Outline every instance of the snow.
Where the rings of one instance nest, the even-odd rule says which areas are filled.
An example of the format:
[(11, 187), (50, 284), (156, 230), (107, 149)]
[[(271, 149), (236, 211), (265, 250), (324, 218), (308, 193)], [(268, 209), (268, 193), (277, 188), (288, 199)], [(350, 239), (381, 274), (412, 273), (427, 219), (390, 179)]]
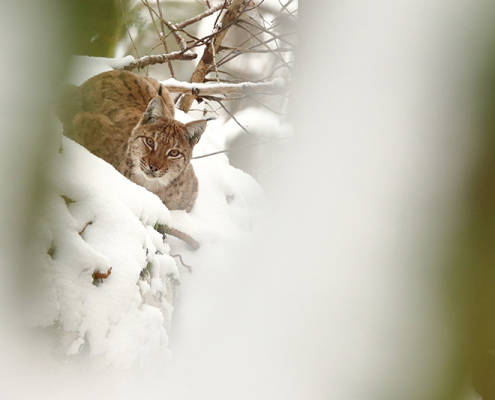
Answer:
[(189, 82), (179, 81), (173, 78), (170, 78), (161, 82), (165, 87), (171, 86), (172, 87), (178, 87), (186, 89), (191, 89), (196, 88), (201, 90), (206, 89), (213, 89), (211, 88), (220, 89), (237, 88), (248, 89), (261, 88), (269, 86), (274, 87), (280, 89), (287, 85), (283, 78), (278, 77), (266, 82), (248, 82), (250, 81), (239, 83), (226, 83), (222, 82), (218, 83), (193, 83)]
[[(236, 113), (236, 118), (243, 127), (251, 134), (262, 140), (276, 140), (291, 137), (293, 133), (290, 124), (283, 121), (273, 113), (267, 110), (253, 107), (249, 107)], [(225, 125), (224, 129), (227, 143), (230, 143), (240, 135), (247, 135), (247, 133), (240, 128), (236, 121), (230, 119)]]
[[(250, 176), (231, 166), (225, 154), (193, 161), (199, 184), (199, 194), (195, 207), (190, 214), (183, 211), (169, 211), (157, 196), (127, 179), (107, 163), (70, 139), (60, 136), (60, 149), (48, 175), (52, 191), (38, 233), (39, 238), (37, 250), (42, 261), (38, 268), (43, 272), (38, 294), (28, 316), (29, 324), (34, 327), (53, 328), (54, 352), (65, 358), (89, 360), (95, 366), (111, 366), (119, 369), (171, 360), (169, 337), (172, 330), (178, 292), (183, 300), (195, 294), (186, 290), (182, 294), (184, 273), (194, 281), (198, 270), (215, 270), (229, 243), (236, 243), (252, 230), (253, 220), (263, 196), (261, 189)], [(226, 136), (222, 134), (223, 124), (212, 120), (195, 149), (195, 155), (223, 149)], [(94, 74), (102, 72), (114, 61), (100, 58), (77, 57), (80, 66), (71, 77), (71, 83), (78, 84)], [(154, 228), (156, 224), (166, 224), (189, 234), (201, 244), (199, 251), (191, 251), (179, 240), (169, 236), (164, 239)], [(94, 283), (92, 275), (95, 271), (104, 273), (111, 267), (110, 277)], [(183, 266), (175, 255), (181, 255), (186, 264), (192, 266), (192, 274)], [(176, 118), (185, 122), (192, 118), (178, 110)], [(178, 315), (184, 329), (188, 319)]]
[(83, 83), (90, 77), (106, 71), (109, 71), (113, 69), (112, 64), (121, 62), (121, 60), (131, 61), (135, 58), (131, 56), (115, 59), (100, 57), (76, 56), (72, 56), (70, 70), (70, 74), (68, 78), (68, 83), (79, 86)]
[(120, 58), (114, 58), (109, 64), (112, 68), (117, 69), (121, 69), (135, 61), (134, 57), (130, 55)]
[[(52, 255), (44, 258), (44, 269), (50, 278), (47, 292), (53, 294), (44, 308), (51, 311), (40, 314), (44, 317), (35, 323), (40, 326), (56, 325), (59, 329), (60, 350), (72, 356), (86, 349), (91, 356), (102, 358), (107, 363), (125, 367), (144, 360), (148, 355), (165, 350), (168, 339), (166, 329), (172, 307), (174, 279), (178, 279), (179, 273), (174, 260), (168, 253), (168, 247), (163, 242), (160, 234), (151, 228), (157, 223), (170, 223), (171, 215), (157, 197), (124, 178), (108, 164), (92, 155), (85, 149), (68, 139), (64, 138), (62, 151), (54, 162), (51, 178), (54, 189), (49, 202), (42, 230), (49, 234), (39, 250)], [(141, 272), (150, 263), (153, 274), (153, 285), (138, 284)], [(111, 275), (96, 287), (93, 283), (92, 273), (97, 270), (105, 272), (111, 267)], [(152, 307), (147, 297), (152, 295), (154, 300)]]

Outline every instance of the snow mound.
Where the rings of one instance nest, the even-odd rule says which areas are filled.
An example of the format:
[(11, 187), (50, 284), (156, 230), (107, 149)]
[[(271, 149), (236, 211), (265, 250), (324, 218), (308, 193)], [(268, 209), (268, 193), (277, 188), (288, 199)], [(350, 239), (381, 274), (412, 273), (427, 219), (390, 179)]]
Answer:
[[(38, 240), (35, 244), (35, 259), (40, 260), (35, 270), (39, 271), (38, 286), (33, 289), (34, 304), (28, 308), (27, 318), (30, 326), (41, 328), (48, 334), (48, 351), (64, 360), (89, 360), (91, 365), (124, 368), (168, 362), (174, 349), (170, 341), (183, 342), (183, 338), (196, 342), (192, 333), (197, 331), (198, 316), (202, 314), (203, 293), (210, 291), (208, 284), (231, 267), (224, 259), (226, 253), (252, 232), (252, 226), (263, 200), (262, 190), (251, 176), (231, 166), (225, 153), (192, 161), (199, 183), (198, 197), (192, 212), (169, 211), (157, 196), (127, 179), (110, 165), (71, 140), (60, 135), (60, 149), (47, 175), (50, 189), (45, 212), (37, 229)], [(67, 83), (79, 85), (94, 75), (111, 69), (114, 64), (127, 59), (111, 59), (79, 56), (73, 58), (73, 69)], [(228, 138), (227, 125), (219, 121), (210, 121), (194, 151), (194, 157), (225, 149)], [(181, 241), (171, 236), (165, 237), (156, 230), (158, 224), (165, 224), (187, 233), (200, 243), (201, 249), (193, 252)], [(176, 119), (186, 123), (192, 118), (188, 115), (176, 109)]]
[[(148, 356), (167, 353), (168, 331), (171, 316), (175, 283), (179, 278), (178, 268), (168, 245), (154, 228), (155, 224), (169, 224), (171, 217), (167, 209), (156, 196), (126, 179), (111, 166), (69, 139), (63, 138), (63, 148), (54, 163), (51, 178), (53, 189), (42, 228), (44, 240), (40, 244), (44, 262), (46, 303), (38, 303), (37, 320), (33, 321), (34, 325), (56, 327), (58, 346), (66, 355), (76, 355), (86, 350), (89, 354), (102, 358), (109, 363), (125, 367), (137, 362), (143, 362)], [(97, 271), (104, 274), (111, 268), (110, 275), (104, 279), (94, 279), (92, 274)]]
[[(193, 266), (192, 280), (197, 268), (204, 269), (217, 262), (225, 248), (221, 246), (250, 230), (255, 209), (259, 209), (262, 192), (254, 180), (248, 175), (230, 165), (226, 156), (222, 154), (194, 161), (194, 165), (200, 188), (197, 202), (192, 212), (169, 211), (157, 196), (125, 178), (109, 164), (93, 155), (80, 145), (64, 137), (49, 178), (52, 190), (40, 230), (38, 247), (41, 275), (40, 293), (29, 317), (31, 326), (47, 328), (53, 338), (53, 352), (64, 358), (88, 357), (100, 364), (124, 368), (170, 359), (169, 333), (172, 326), (171, 321), (182, 272), (188, 271), (182, 265), (177, 254)], [(217, 150), (224, 145), (222, 126), (212, 122), (194, 152), (198, 154)], [(162, 236), (155, 228), (157, 224), (166, 224), (187, 233), (199, 241), (202, 247), (197, 251), (191, 251), (178, 239)], [(95, 279), (94, 273), (106, 274), (112, 268), (107, 278)], [(178, 111), (177, 119), (187, 121), (190, 117)], [(185, 299), (195, 293), (180, 293)]]

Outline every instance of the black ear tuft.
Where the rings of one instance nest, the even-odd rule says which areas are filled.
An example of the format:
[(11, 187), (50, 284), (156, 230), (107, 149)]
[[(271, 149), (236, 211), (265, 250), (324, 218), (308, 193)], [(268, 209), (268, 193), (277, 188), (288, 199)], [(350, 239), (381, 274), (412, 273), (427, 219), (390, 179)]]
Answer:
[(158, 96), (161, 96), (162, 94), (162, 86), (160, 83), (158, 91)]

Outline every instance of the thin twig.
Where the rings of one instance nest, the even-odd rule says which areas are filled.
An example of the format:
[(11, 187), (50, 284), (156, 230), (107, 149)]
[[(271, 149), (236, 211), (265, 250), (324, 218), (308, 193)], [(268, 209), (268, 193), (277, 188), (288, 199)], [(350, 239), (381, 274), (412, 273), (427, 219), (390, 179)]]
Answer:
[(215, 151), (217, 152), (208, 153), (203, 155), (192, 157), (192, 159), (199, 159), (215, 155), (219, 154), (223, 154), (228, 152), (231, 150), (227, 149), (223, 149), (225, 150)]
[(212, 38), (212, 47), (211, 45), (212, 53), (212, 61), (214, 69), (217, 82), (220, 83), (219, 74), (217, 65), (216, 60), (216, 53), (215, 46), (214, 42), (215, 38)]
[(184, 262), (182, 256), (179, 254), (170, 254), (171, 257), (178, 258), (180, 262), (189, 272), (190, 273), (192, 273), (192, 267)]
[(204, 12), (186, 20), (185, 20), (178, 24), (176, 24), (176, 28), (180, 30), (187, 26), (195, 23), (211, 15), (217, 11), (222, 10), (226, 7), (230, 6), (231, 2), (231, 0), (227, 0), (227, 1), (210, 8)]
[(286, 52), (292, 52), (294, 48), (287, 48), (267, 49), (255, 49), (232, 47), (222, 47), (221, 51), (222, 50), (230, 50), (234, 52), (237, 52), (241, 54), (250, 53), (260, 53), (279, 52), (281, 53)]
[[(155, 14), (155, 16), (159, 19), (162, 26), (162, 33), (164, 38), (168, 37), (169, 34), (165, 35), (163, 25), (168, 26), (166, 27), (170, 30), (170, 34), (173, 34), (181, 50), (186, 50), (187, 45), (186, 44), (185, 40), (181, 37), (176, 26), (164, 19), (160, 8), (159, 9), (159, 14), (157, 14), (157, 13), (153, 8), (149, 7), (148, 9), (150, 13), (151, 14)], [(158, 4), (159, 0), (157, 0)]]
[(130, 32), (128, 28), (126, 28), (127, 33), (131, 42), (133, 48), (138, 58), (140, 56), (139, 52), (137, 48)]
[(253, 21), (248, 21), (244, 19), (239, 19), (238, 21), (238, 25), (241, 24), (245, 24), (258, 29), (269, 35), (274, 37), (286, 43), (287, 45), (292, 46), (293, 44), (287, 40), (283, 38), (283, 36), (294, 35), (297, 33), (295, 32), (288, 32), (283, 35), (280, 35), (276, 33), (271, 30), (265, 28), (261, 25), (256, 22), (252, 17), (248, 17)]
[(131, 44), (134, 50), (137, 57), (140, 57), (140, 55), (129, 29), (128, 20), (128, 14), (127, 16), (128, 11), (127, 7), (124, 4), (122, 0), (120, 0), (120, 7), (122, 11), (122, 17), (125, 23), (125, 28), (128, 36), (131, 42)]
[(235, 146), (228, 149), (224, 149), (222, 150), (204, 154), (199, 156), (192, 157), (192, 159), (201, 159), (220, 154), (228, 153), (232, 151), (238, 150), (242, 150), (248, 148), (268, 144), (282, 140), (286, 139), (288, 138), (282, 137), (278, 138), (276, 138), (269, 140), (246, 144), (241, 146)]
[[(163, 22), (163, 17), (160, 2), (160, 0), (156, 0), (156, 3), (160, 18), (161, 34), (159, 34), (160, 37), (163, 43), (165, 51), (165, 53), (169, 53), (168, 47), (166, 42), (165, 31), (165, 26)], [(174, 68), (173, 70), (172, 62), (170, 60), (166, 63), (168, 63), (170, 73), (173, 78), (175, 78)]]
[(229, 111), (223, 104), (220, 100), (215, 100), (224, 110), (237, 124), (246, 134), (251, 135), (251, 134), (237, 119), (234, 115), (234, 114)]
[(279, 3), (281, 6), (282, 7), (278, 16), (276, 17), (280, 17), (283, 13), (285, 10), (289, 16), (295, 19), (296, 17), (295, 13), (290, 11), (288, 8), (288, 6), (295, 0), (289, 0), (285, 5), (279, 0)]
[(200, 248), (200, 244), (197, 241), (187, 234), (179, 230), (163, 224), (158, 224), (155, 229), (160, 233), (163, 234), (168, 234), (178, 238), (179, 239), (185, 242), (191, 249), (196, 250)]
[(160, 35), (160, 31), (157, 26), (153, 14), (155, 12), (151, 6), (149, 4), (147, 0), (141, 0), (142, 4), (146, 7), (148, 11), (154, 28), (156, 33), (158, 36), (161, 42), (164, 47), (165, 53), (168, 53), (168, 51), (164, 36)]
[[(248, 22), (243, 20), (239, 20), (237, 24), (238, 27), (252, 35), (254, 39), (258, 41), (262, 46), (263, 44), (269, 50), (284, 64), (290, 69), (288, 65), (286, 60), (281, 56), (281, 54), (274, 51), (260, 39), (251, 32), (241, 24), (243, 22), (248, 24), (248, 25), (256, 27), (255, 25), (251, 24)], [(280, 40), (278, 35), (271, 33), (272, 36), (275, 37)], [(290, 44), (291, 43), (281, 39), (285, 42)]]

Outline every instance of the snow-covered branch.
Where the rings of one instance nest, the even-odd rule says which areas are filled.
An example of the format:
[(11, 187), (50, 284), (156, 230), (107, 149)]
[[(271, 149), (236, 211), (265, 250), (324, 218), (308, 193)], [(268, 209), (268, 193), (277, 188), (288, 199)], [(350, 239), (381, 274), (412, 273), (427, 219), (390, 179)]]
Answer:
[(188, 51), (176, 51), (166, 54), (152, 55), (146, 56), (136, 59), (133, 57), (126, 57), (127, 63), (122, 63), (114, 68), (118, 69), (131, 70), (144, 67), (150, 65), (163, 63), (167, 62), (171, 60), (191, 60), (196, 58), (198, 54)]
[(248, 94), (279, 94), (285, 91), (287, 87), (286, 83), (283, 79), (279, 78), (264, 82), (252, 82), (230, 83), (194, 83), (178, 81), (172, 78), (160, 83), (170, 92), (173, 93), (189, 94), (197, 97), (219, 95)]

